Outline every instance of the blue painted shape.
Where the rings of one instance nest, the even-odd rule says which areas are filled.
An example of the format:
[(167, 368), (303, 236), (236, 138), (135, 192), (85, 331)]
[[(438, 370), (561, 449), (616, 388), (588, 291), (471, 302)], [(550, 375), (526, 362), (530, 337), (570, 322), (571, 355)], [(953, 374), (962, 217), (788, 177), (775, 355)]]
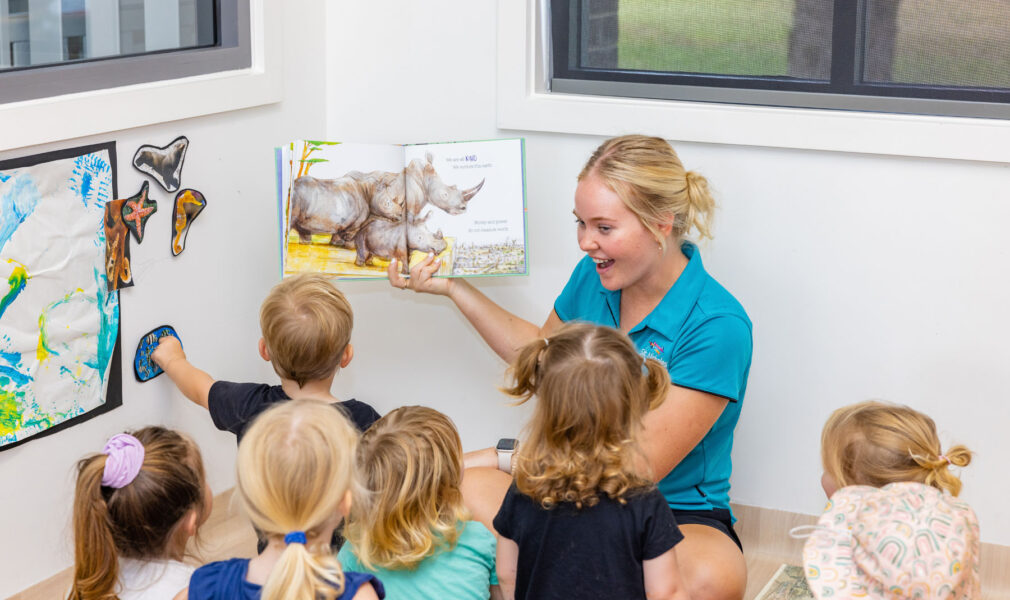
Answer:
[(15, 369), (5, 366), (0, 365), (0, 374), (9, 378), (14, 383), (16, 387), (21, 387), (32, 381), (32, 377), (26, 374), (20, 372)]
[(32, 177), (24, 176), (15, 179), (11, 189), (0, 197), (0, 251), (4, 247), (18, 227), (33, 213), (41, 199), (41, 195)]
[(104, 204), (109, 200), (111, 180), (111, 167), (103, 151), (79, 156), (74, 159), (74, 166), (68, 182), (69, 189), (77, 194), (78, 198), (87, 208), (104, 208)]
[(135, 355), (134, 364), (134, 369), (135, 375), (138, 381), (143, 382), (150, 380), (164, 372), (151, 358), (152, 353), (159, 343), (159, 339), (163, 337), (171, 336), (181, 340), (175, 330), (170, 326), (165, 325), (156, 328), (141, 338)]

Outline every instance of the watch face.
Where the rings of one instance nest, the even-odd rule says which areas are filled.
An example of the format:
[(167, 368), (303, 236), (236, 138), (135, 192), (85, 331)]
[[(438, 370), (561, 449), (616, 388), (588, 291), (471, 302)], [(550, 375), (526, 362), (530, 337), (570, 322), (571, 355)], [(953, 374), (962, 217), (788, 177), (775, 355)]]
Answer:
[(518, 442), (516, 439), (510, 438), (504, 438), (499, 440), (495, 450), (506, 451), (514, 451), (517, 446)]

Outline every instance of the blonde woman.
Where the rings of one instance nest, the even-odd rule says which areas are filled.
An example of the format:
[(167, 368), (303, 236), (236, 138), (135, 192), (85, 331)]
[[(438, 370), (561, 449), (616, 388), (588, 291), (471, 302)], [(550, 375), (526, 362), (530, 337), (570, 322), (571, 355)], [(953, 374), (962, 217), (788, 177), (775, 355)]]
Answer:
[(372, 575), (343, 571), (330, 549), (331, 534), (351, 508), (357, 431), (347, 419), (326, 402), (309, 399), (299, 399), (277, 405), (258, 416), (248, 430), (239, 446), (237, 462), (237, 491), (240, 501), (256, 528), (267, 537), (267, 546), (256, 558), (214, 562), (197, 569), (191, 578), (189, 589), (177, 596), (176, 600), (223, 600), (227, 599), (268, 600), (373, 600), (384, 597), (383, 586)]
[(515, 478), (493, 522), (501, 537), (498, 547), (499, 577), (506, 598), (543, 598), (688, 600), (674, 548), (683, 538), (661, 492), (649, 478), (638, 443), (645, 414), (664, 401), (669, 385), (668, 374), (660, 361), (642, 359), (628, 337), (617, 330), (585, 323), (567, 323), (548, 338), (534, 341), (522, 349), (510, 370), (513, 385), (505, 391), (523, 403), (537, 396), (533, 415), (513, 466)]
[[(746, 567), (730, 509), (729, 484), (733, 435), (745, 393), (752, 353), (751, 323), (740, 303), (705, 271), (698, 248), (687, 239), (693, 231), (701, 238), (709, 237), (714, 203), (704, 176), (685, 169), (672, 147), (662, 139), (632, 134), (608, 140), (595, 150), (579, 175), (573, 203), (579, 248), (587, 254), (575, 269), (543, 325), (526, 322), (494, 303), (463, 279), (431, 278), (439, 265), (430, 258), (411, 269), (409, 282), (392, 265), (388, 275), (392, 286), (448, 296), (498, 356), (511, 363), (521, 346), (550, 334), (566, 321), (579, 320), (610, 326), (629, 334), (639, 353), (664, 362), (673, 384), (664, 403), (646, 416), (641, 445), (658, 485), (686, 537), (677, 550), (686, 586), (695, 600), (740, 599), (746, 586)], [(494, 449), (468, 456), (467, 466), (497, 466)], [(497, 502), (501, 494), (488, 493), (489, 502)]]
[(464, 504), (461, 488), (463, 475), (461, 442), (456, 428), (448, 417), (434, 409), (418, 406), (397, 408), (379, 420), (363, 435), (358, 451), (358, 465), (364, 481), (362, 498), (355, 502), (346, 531), (347, 541), (337, 556), (345, 569), (374, 573), (382, 580), (390, 598), (476, 600), (488, 600), (495, 580), (495, 536), (485, 525), (472, 519)]

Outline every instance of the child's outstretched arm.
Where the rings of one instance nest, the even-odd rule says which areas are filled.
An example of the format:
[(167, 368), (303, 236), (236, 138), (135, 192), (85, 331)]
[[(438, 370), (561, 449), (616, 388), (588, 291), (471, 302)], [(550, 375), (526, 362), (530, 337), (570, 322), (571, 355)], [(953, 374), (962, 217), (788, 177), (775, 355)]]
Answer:
[(193, 402), (208, 409), (209, 390), (215, 381), (210, 375), (194, 366), (188, 361), (180, 343), (178, 339), (172, 336), (160, 338), (158, 347), (152, 352), (151, 357), (154, 362), (165, 371), (183, 395)]
[(647, 600), (690, 600), (682, 579), (676, 558), (675, 549), (671, 548), (663, 554), (655, 558), (643, 561), (643, 572)]
[(514, 600), (515, 594), (516, 576), (519, 547), (513, 540), (498, 535), (496, 554), (496, 567), (501, 594), (504, 600)]

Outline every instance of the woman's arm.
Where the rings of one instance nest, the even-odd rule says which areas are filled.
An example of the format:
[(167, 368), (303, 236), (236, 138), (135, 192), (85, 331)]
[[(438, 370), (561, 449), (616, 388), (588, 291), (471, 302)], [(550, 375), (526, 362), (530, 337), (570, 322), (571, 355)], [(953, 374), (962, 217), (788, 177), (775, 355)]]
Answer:
[(395, 261), (390, 262), (388, 275), (391, 285), (396, 288), (448, 296), (494, 352), (507, 362), (511, 362), (522, 346), (536, 338), (548, 335), (563, 323), (553, 310), (542, 327), (520, 318), (501, 307), (462, 278), (432, 278), (440, 266), (440, 262), (431, 255), (413, 267), (409, 281), (402, 277)]
[(672, 385), (662, 405), (647, 414), (644, 420), (644, 432), (642, 438), (642, 447), (651, 467), (653, 479), (659, 481), (672, 471), (681, 461), (706, 435), (718, 419), (728, 402), (726, 398), (694, 390)]

